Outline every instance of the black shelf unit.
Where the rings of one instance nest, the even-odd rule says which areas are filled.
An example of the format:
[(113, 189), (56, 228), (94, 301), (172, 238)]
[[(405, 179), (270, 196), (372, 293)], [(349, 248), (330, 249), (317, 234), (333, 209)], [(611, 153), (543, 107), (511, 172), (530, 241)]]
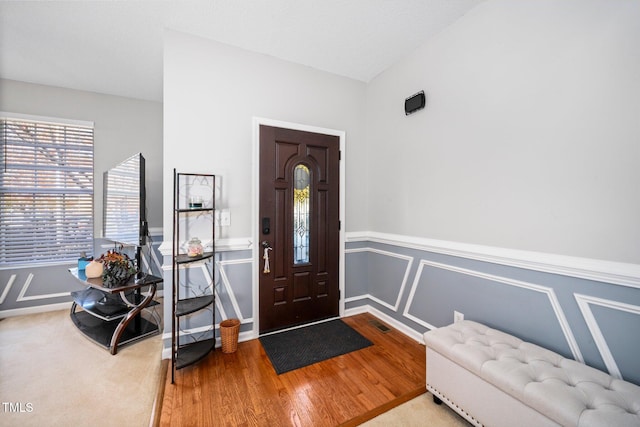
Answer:
[[(215, 175), (209, 174), (179, 173), (174, 169), (173, 232), (173, 242), (172, 265), (173, 269), (172, 304), (172, 384), (175, 378), (175, 371), (198, 362), (204, 358), (215, 349), (215, 293), (214, 289), (215, 269)], [(187, 342), (183, 342), (184, 338), (180, 334), (182, 320), (188, 316), (207, 309), (211, 309), (211, 338)], [(211, 249), (199, 255), (191, 256), (181, 251), (182, 243), (188, 241), (194, 236), (189, 234), (189, 224), (195, 217), (198, 221), (201, 228), (205, 222), (210, 229)], [(199, 295), (186, 297), (193, 294), (185, 291), (190, 285), (187, 274), (181, 282), (180, 270), (194, 263), (203, 263), (207, 266), (211, 283), (203, 289)], [(197, 207), (189, 207), (188, 199), (194, 195), (193, 191), (202, 200)]]
[[(108, 350), (115, 355), (119, 347), (153, 335), (161, 333), (161, 320), (153, 307), (160, 304), (153, 299), (157, 285), (164, 280), (160, 277), (144, 274), (139, 279), (133, 278), (117, 287), (109, 288), (103, 286), (102, 278), (87, 278), (84, 271), (79, 271), (76, 267), (69, 269), (71, 275), (87, 286), (84, 290), (70, 292), (73, 301), (70, 312), (71, 319), (74, 324), (85, 336)], [(147, 295), (143, 295), (141, 288), (148, 287)], [(146, 318), (141, 315), (146, 311)]]

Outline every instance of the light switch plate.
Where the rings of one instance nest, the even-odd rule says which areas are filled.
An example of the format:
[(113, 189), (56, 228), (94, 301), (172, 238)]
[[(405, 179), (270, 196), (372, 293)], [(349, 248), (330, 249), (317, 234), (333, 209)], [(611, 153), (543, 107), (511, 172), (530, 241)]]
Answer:
[(223, 209), (220, 213), (220, 226), (230, 226), (230, 210), (228, 209)]

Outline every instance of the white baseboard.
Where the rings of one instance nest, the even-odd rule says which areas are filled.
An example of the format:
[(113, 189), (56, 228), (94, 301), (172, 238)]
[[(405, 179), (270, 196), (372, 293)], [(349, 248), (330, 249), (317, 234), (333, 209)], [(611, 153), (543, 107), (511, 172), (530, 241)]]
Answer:
[[(252, 331), (248, 331), (239, 333), (238, 342), (242, 342), (251, 340), (257, 338)], [(162, 359), (171, 359), (171, 347), (163, 347), (162, 354)], [(171, 333), (165, 333), (161, 338), (171, 340)], [(219, 336), (216, 340), (215, 348), (221, 347), (221, 341)]]
[(0, 310), (0, 319), (3, 318), (26, 315), (49, 312), (53, 311), (66, 310), (70, 310), (72, 302), (67, 302), (63, 303), (42, 305), (30, 307), (15, 309), (4, 310)]
[[(49, 312), (61, 310), (70, 310), (73, 302), (63, 302), (65, 303), (49, 304), (41, 305), (16, 309), (0, 310), (0, 319), (5, 318), (26, 315)], [(163, 289), (156, 292), (155, 298), (156, 297), (161, 299), (164, 295)]]
[(419, 343), (424, 345), (423, 334), (408, 327), (408, 326), (389, 316), (369, 305), (360, 306), (345, 310), (345, 317), (351, 316), (364, 313), (369, 313), (378, 318)]

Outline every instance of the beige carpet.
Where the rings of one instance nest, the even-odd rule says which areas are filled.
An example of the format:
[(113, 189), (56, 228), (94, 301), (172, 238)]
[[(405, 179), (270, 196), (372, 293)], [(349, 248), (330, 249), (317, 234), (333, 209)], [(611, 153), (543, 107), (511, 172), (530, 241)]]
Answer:
[[(160, 376), (162, 337), (157, 335), (137, 343), (120, 348), (117, 355), (111, 355), (109, 351), (87, 339), (73, 324), (69, 317), (69, 310), (0, 319), (0, 403), (0, 426), (11, 426), (148, 426)], [(13, 410), (5, 403), (13, 403)]]
[(433, 402), (431, 393), (425, 393), (391, 410), (384, 413), (360, 425), (366, 427), (423, 427), (427, 426), (432, 427), (468, 427), (472, 425), (444, 404), (437, 405)]

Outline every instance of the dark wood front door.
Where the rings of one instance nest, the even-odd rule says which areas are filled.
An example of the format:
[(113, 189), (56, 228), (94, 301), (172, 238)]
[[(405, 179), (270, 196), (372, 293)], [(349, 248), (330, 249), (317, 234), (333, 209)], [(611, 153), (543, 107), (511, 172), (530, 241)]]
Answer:
[[(260, 130), (260, 164), (259, 221), (260, 233), (259, 328), (262, 333), (332, 317), (339, 316), (339, 137), (302, 131), (272, 127), (261, 125)], [(266, 250), (269, 260), (264, 259), (265, 247), (270, 248)]]

